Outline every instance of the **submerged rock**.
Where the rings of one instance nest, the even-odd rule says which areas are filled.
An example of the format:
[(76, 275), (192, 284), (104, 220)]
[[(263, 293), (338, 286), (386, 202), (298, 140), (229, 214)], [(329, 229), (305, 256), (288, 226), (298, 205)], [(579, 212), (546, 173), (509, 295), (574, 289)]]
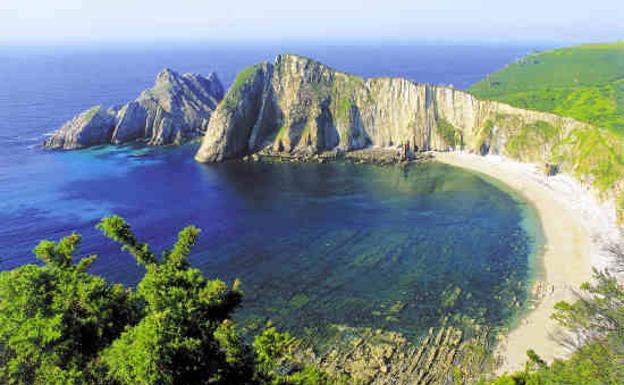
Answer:
[(120, 144), (137, 141), (144, 142), (149, 145), (179, 144), (202, 135), (205, 131), (214, 110), (223, 97), (224, 89), (216, 74), (211, 74), (207, 77), (189, 73), (181, 75), (169, 69), (165, 69), (158, 74), (154, 86), (142, 92), (136, 100), (119, 107), (106, 109), (101, 106), (94, 107), (77, 115), (52, 134), (44, 143), (45, 148), (75, 149), (104, 144)]
[(489, 329), (478, 330), (474, 327), (466, 331), (444, 324), (437, 328), (432, 328), (416, 341), (410, 341), (401, 333), (385, 330), (365, 328), (356, 328), (343, 325), (330, 325), (322, 345), (315, 347), (302, 346), (295, 350), (295, 359), (305, 363), (316, 363), (325, 372), (336, 378), (349, 378), (352, 383), (366, 385), (448, 385), (460, 383), (475, 383), (483, 373), (490, 370), (491, 352), (491, 342), (494, 336)]

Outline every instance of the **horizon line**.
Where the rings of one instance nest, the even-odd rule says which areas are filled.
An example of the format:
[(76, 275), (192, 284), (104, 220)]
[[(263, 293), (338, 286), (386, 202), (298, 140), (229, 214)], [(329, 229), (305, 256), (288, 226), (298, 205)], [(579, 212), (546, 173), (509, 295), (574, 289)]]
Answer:
[(151, 46), (171, 43), (192, 45), (199, 44), (208, 44), (216, 46), (225, 45), (252, 45), (256, 44), (275, 45), (283, 45), (302, 44), (322, 46), (367, 45), (462, 45), (468, 46), (473, 45), (495, 45), (522, 46), (533, 45), (556, 46), (592, 44), (600, 44), (624, 42), (623, 38), (615, 38), (611, 40), (597, 39), (582, 40), (578, 39), (473, 39), (443, 39), (369, 38), (349, 38), (328, 40), (323, 38), (261, 39), (215, 39), (199, 37), (195, 38), (187, 38), (171, 37), (173, 38), (143, 39), (83, 39), (79, 38), (66, 40), (60, 39), (41, 40), (35, 39), (0, 40), (0, 48), (7, 47), (74, 47), (120, 45), (142, 45)]

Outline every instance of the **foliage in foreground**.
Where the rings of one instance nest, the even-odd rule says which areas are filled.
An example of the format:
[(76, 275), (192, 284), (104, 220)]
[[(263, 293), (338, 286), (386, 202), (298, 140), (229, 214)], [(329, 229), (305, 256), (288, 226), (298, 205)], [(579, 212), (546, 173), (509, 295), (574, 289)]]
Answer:
[(529, 361), (523, 371), (499, 377), (489, 385), (624, 385), (624, 289), (613, 276), (603, 272), (595, 272), (595, 283), (585, 283), (581, 288), (582, 292), (578, 300), (573, 304), (562, 302), (556, 305), (556, 311), (553, 316), (559, 323), (570, 331), (561, 342), (576, 347), (582, 345), (566, 360), (557, 360), (549, 366), (532, 351), (528, 352)]
[[(122, 245), (147, 272), (134, 289), (111, 283), (86, 271), (97, 257), (73, 258), (81, 237), (74, 233), (58, 242), (43, 241), (33, 250), (43, 266), (28, 265), (0, 274), (0, 383), (10, 385), (132, 385), (207, 384), (316, 385), (349, 383), (349, 378), (332, 377), (316, 366), (302, 363), (296, 356), (301, 346), (298, 340), (269, 326), (248, 345), (238, 334), (230, 315), (240, 304), (242, 297), (238, 282), (228, 285), (221, 280), (207, 280), (200, 271), (189, 266), (188, 255), (200, 231), (191, 225), (180, 232), (176, 244), (158, 257), (146, 244), (139, 242), (124, 219), (114, 216), (102, 220), (97, 226), (106, 236)], [(624, 383), (624, 289), (610, 274), (596, 272), (594, 283), (583, 285), (579, 301), (572, 303), (558, 303), (554, 317), (571, 332), (563, 342), (581, 347), (568, 359), (547, 364), (530, 350), (525, 370), (495, 379), (488, 385), (615, 385)]]
[(106, 236), (122, 245), (147, 271), (135, 289), (109, 283), (102, 278), (85, 272), (97, 257), (91, 256), (74, 261), (74, 256), (81, 237), (74, 233), (58, 242), (42, 241), (35, 249), (36, 256), (43, 262), (43, 266), (27, 265), (0, 274), (0, 383), (13, 385), (66, 384), (150, 385), (169, 384), (317, 384), (333, 383), (328, 376), (315, 367), (295, 364), (289, 353), (295, 340), (287, 334), (282, 334), (270, 327), (254, 340), (253, 346), (248, 346), (238, 334), (231, 318), (232, 313), (240, 304), (242, 297), (238, 281), (229, 286), (219, 279), (209, 280), (189, 264), (188, 255), (200, 231), (192, 225), (181, 231), (174, 246), (158, 256), (146, 244), (139, 242), (126, 222), (118, 216), (104, 218), (97, 226)]

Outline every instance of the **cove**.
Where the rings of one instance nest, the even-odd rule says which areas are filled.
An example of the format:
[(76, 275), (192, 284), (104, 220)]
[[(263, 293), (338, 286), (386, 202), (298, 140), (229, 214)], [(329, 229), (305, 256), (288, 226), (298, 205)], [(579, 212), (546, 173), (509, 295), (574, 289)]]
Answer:
[[(531, 207), (519, 197), (493, 181), (472, 172), (434, 162), (398, 167), (384, 167), (337, 162), (324, 164), (306, 163), (256, 163), (232, 162), (204, 166), (191, 160), (197, 144), (176, 148), (102, 148), (70, 153), (41, 153), (35, 164), (16, 165), (24, 172), (13, 174), (12, 186), (35, 185), (19, 194), (8, 189), (0, 191), (4, 204), (0, 219), (8, 225), (0, 233), (2, 269), (35, 261), (29, 251), (41, 238), (58, 238), (74, 230), (84, 235), (82, 252), (101, 255), (92, 271), (116, 281), (133, 284), (142, 273), (130, 257), (120, 252), (114, 244), (103, 239), (92, 227), (101, 216), (114, 213), (124, 216), (142, 239), (159, 249), (170, 246), (181, 227), (193, 223), (203, 230), (191, 262), (211, 276), (226, 280), (241, 279), (246, 298), (236, 316), (245, 328), (253, 332), (270, 320), (280, 328), (302, 337), (319, 335), (331, 324), (386, 329), (416, 338), (445, 318), (459, 325), (466, 317), (482, 325), (501, 327), (510, 324), (525, 303), (533, 269), (533, 258), (540, 246), (539, 224)], [(10, 241), (21, 234), (19, 243)]]

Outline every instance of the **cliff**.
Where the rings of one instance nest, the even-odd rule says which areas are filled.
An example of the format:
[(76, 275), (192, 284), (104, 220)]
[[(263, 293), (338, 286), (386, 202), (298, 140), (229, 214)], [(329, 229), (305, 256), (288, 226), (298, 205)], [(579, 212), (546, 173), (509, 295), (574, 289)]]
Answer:
[[(243, 71), (216, 111), (197, 156), (198, 161), (220, 161), (225, 159), (236, 158), (268, 148), (280, 152), (321, 152), (337, 148), (347, 151), (372, 146), (388, 147), (407, 143), (416, 150), (444, 150), (460, 148), (470, 151), (506, 153), (515, 152), (509, 142), (528, 130), (562, 136), (565, 132), (585, 126), (573, 120), (550, 114), (523, 110), (499, 103), (479, 100), (469, 94), (452, 88), (418, 84), (408, 80), (395, 78), (364, 79), (339, 72), (312, 60), (294, 55), (281, 55), (272, 63), (264, 63)], [(524, 155), (546, 159), (545, 151), (535, 149)]]
[(165, 69), (158, 74), (154, 86), (142, 92), (137, 99), (122, 106), (107, 108), (97, 106), (77, 115), (52, 134), (44, 143), (44, 148), (75, 149), (106, 144), (119, 144), (137, 141), (144, 142), (149, 145), (157, 145), (178, 144), (202, 135), (207, 127), (211, 116), (224, 94), (223, 86), (215, 74), (211, 74), (207, 77), (194, 74), (179, 74), (169, 69)]
[(522, 161), (538, 163), (550, 172), (567, 171), (610, 197), (622, 196), (623, 182), (608, 172), (619, 158), (613, 156), (624, 153), (621, 142), (606, 130), (554, 114), (517, 108), (503, 103), (478, 99), (470, 94), (450, 87), (426, 85), (399, 78), (364, 79), (334, 70), (313, 60), (294, 55), (279, 55), (272, 63), (266, 62), (243, 70), (216, 110), (196, 156), (199, 162), (215, 162), (263, 151), (309, 154), (338, 149), (348, 151), (370, 146), (387, 147), (400, 146), (418, 151), (459, 149), (482, 154), (498, 154)]

